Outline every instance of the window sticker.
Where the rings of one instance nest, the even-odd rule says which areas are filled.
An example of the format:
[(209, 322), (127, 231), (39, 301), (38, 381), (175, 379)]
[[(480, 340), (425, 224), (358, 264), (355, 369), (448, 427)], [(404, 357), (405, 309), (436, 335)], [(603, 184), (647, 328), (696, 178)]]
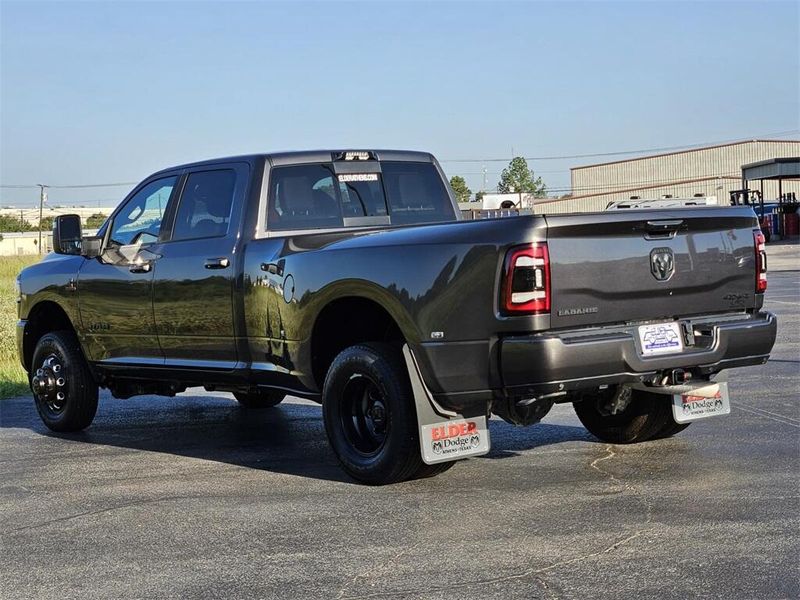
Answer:
[(340, 174), (338, 177), (339, 183), (361, 182), (378, 181), (378, 173), (349, 173), (347, 174)]

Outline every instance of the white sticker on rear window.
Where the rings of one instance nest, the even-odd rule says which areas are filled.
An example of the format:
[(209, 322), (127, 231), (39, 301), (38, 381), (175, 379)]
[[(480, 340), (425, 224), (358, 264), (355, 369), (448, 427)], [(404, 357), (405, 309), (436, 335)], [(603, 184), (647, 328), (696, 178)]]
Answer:
[(378, 181), (378, 173), (350, 173), (348, 174), (340, 174), (338, 177), (339, 182), (344, 183), (353, 182)]

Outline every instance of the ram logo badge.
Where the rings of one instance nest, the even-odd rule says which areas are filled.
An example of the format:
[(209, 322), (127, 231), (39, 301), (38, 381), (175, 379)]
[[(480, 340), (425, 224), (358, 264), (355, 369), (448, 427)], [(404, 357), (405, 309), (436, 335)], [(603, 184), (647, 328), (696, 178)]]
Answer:
[(655, 248), (650, 253), (650, 266), (651, 272), (656, 279), (660, 281), (668, 281), (674, 273), (674, 258), (673, 251), (669, 248)]

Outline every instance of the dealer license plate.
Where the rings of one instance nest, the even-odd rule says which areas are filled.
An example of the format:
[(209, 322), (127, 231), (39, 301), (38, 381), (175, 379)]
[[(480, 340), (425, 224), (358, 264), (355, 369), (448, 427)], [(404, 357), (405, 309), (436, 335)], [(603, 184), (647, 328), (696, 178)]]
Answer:
[(730, 414), (730, 403), (726, 381), (698, 388), (686, 394), (673, 396), (673, 418), (678, 423), (686, 423), (710, 417)]
[(679, 323), (674, 322), (643, 325), (638, 327), (638, 334), (643, 356), (678, 353), (683, 350), (683, 341)]
[(485, 454), (489, 452), (489, 433), (485, 416), (473, 418), (457, 419), (421, 426), (421, 440), (422, 458), (426, 464), (432, 464), (459, 459), (466, 457)]

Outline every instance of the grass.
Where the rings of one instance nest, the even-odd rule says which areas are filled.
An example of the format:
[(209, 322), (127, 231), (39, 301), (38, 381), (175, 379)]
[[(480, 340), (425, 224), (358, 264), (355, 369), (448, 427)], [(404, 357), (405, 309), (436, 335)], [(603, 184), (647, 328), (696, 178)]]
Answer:
[(16, 293), (14, 283), (16, 277), (22, 269), (38, 261), (39, 256), (1, 256), (0, 261), (0, 399), (28, 394), (29, 390), (26, 374), (21, 366), (17, 352), (15, 327), (17, 320), (17, 314)]

